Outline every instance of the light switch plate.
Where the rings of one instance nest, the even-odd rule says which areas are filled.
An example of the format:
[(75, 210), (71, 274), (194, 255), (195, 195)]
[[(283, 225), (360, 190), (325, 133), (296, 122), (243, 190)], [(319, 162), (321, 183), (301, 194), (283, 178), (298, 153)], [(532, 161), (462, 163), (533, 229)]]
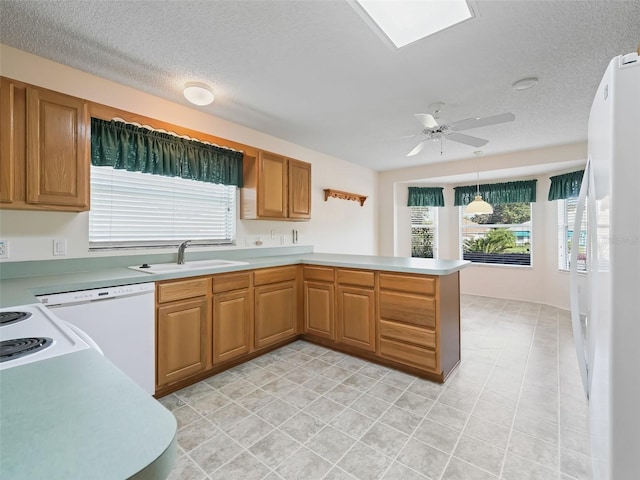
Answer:
[(53, 255), (56, 256), (66, 256), (66, 240), (64, 239), (54, 239), (53, 242)]

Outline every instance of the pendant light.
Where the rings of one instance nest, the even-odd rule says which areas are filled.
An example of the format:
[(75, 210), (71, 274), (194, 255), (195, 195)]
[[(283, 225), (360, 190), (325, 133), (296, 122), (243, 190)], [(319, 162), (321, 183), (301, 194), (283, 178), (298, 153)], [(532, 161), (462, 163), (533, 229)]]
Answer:
[(477, 189), (475, 199), (467, 205), (464, 210), (464, 215), (467, 216), (489, 214), (493, 214), (493, 209), (491, 205), (482, 199), (482, 197), (479, 192), (479, 158), (483, 151), (473, 151), (474, 155), (478, 158), (477, 185)]

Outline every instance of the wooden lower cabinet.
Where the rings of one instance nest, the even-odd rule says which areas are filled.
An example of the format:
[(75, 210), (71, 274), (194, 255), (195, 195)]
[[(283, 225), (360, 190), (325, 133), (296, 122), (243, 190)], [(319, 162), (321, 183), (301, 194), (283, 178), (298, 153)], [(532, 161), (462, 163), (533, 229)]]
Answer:
[(428, 372), (435, 374), (443, 380), (460, 360), (459, 287), (459, 274), (433, 276), (385, 273), (379, 273), (378, 340), (380, 357)]
[(254, 288), (254, 320), (255, 324), (254, 345), (256, 350), (297, 335), (297, 291), (295, 279), (285, 282), (264, 285)]
[(232, 292), (217, 294), (213, 296), (213, 365), (236, 358), (248, 353), (251, 349), (250, 327), (251, 323), (251, 298), (248, 290), (241, 290)]
[(207, 366), (207, 334), (208, 330), (207, 325), (210, 316), (209, 301), (205, 298), (182, 301), (158, 307), (157, 316), (157, 386), (161, 387), (186, 378), (205, 370)]
[(157, 286), (157, 392), (162, 395), (260, 354), (264, 350), (294, 339), (301, 333), (310, 341), (442, 382), (460, 361), (460, 326), (459, 273), (437, 276), (315, 266), (298, 267), (293, 265), (159, 282)]
[(338, 321), (339, 326), (337, 342), (352, 346), (369, 351), (375, 351), (375, 294), (373, 289), (350, 286), (338, 285), (337, 291)]
[(335, 289), (332, 283), (304, 281), (304, 329), (306, 333), (334, 340), (335, 338), (335, 322), (334, 307)]

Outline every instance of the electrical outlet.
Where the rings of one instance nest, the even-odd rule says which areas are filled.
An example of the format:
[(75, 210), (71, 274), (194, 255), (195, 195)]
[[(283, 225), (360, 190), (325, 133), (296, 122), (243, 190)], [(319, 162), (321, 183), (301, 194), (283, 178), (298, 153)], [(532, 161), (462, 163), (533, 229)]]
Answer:
[(7, 240), (0, 240), (0, 259), (5, 259), (9, 258), (9, 241)]
[(280, 237), (280, 244), (283, 245), (285, 244), (285, 237), (286, 236), (282, 235)]
[(276, 232), (275, 230), (271, 230), (271, 239), (274, 240), (276, 239)]
[(53, 242), (53, 255), (56, 256), (66, 256), (66, 240), (64, 239), (54, 239)]

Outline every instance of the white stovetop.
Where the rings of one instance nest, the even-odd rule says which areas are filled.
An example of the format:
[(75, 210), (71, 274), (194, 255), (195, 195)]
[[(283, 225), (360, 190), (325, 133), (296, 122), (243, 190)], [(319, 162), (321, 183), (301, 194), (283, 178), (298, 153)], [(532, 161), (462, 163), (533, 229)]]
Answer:
[(75, 335), (65, 323), (40, 304), (31, 304), (14, 307), (0, 309), (0, 312), (17, 311), (32, 313), (29, 318), (11, 324), (0, 326), (0, 341), (30, 337), (45, 337), (53, 339), (53, 344), (48, 347), (33, 353), (11, 360), (0, 362), (0, 370), (6, 369), (58, 356), (88, 348), (87, 344)]

